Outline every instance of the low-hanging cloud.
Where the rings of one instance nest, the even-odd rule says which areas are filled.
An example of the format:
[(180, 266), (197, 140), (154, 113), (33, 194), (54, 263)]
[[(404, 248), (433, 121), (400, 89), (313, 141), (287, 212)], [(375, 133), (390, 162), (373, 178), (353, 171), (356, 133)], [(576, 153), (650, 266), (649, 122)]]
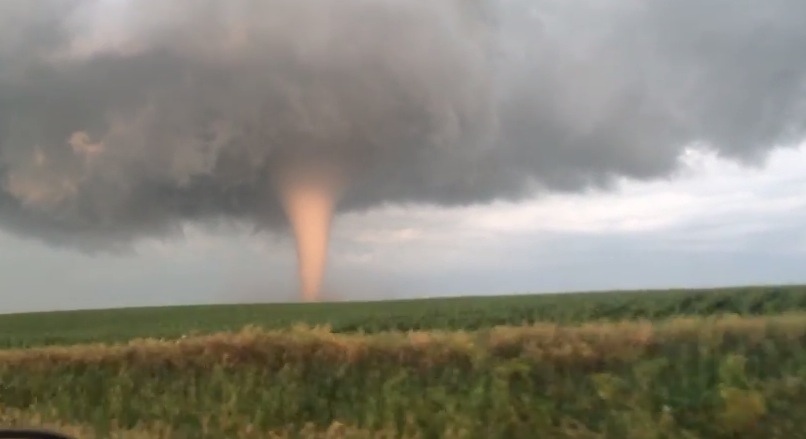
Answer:
[(731, 1), (659, 0), (602, 2), (594, 0), (227, 0), (146, 1), (7, 0), (0, 3), (0, 228), (53, 243), (90, 249), (122, 247), (136, 238), (174, 233), (186, 221), (238, 220), (271, 229), (284, 223), (282, 206), (275, 189), (275, 177), (301, 164), (324, 161), (339, 168), (349, 181), (338, 209), (348, 211), (390, 203), (468, 204), (529, 195), (536, 190), (574, 191), (608, 184), (614, 177), (657, 178), (673, 173), (682, 149), (693, 142), (708, 146), (724, 156), (758, 163), (770, 149), (800, 140), (806, 128), (806, 4), (801, 0)]

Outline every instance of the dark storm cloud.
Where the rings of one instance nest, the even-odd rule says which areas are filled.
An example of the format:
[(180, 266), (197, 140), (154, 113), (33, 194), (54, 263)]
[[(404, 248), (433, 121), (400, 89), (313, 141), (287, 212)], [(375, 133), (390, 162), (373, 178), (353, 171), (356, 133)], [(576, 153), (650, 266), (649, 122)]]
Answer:
[(281, 224), (282, 216), (271, 181), (278, 171), (316, 159), (339, 164), (351, 178), (341, 209), (358, 209), (388, 202), (470, 203), (523, 196), (533, 189), (574, 190), (608, 183), (613, 176), (655, 178), (673, 172), (681, 149), (693, 141), (711, 146), (723, 155), (750, 162), (760, 160), (771, 147), (802, 138), (806, 113), (806, 3), (799, 0), (735, 1), (656, 0), (599, 2), (594, 0), (556, 1), (305, 0), (155, 1), (7, 0), (0, 7), (0, 227), (54, 243), (94, 248), (121, 245), (140, 236), (173, 233), (182, 221), (243, 220), (268, 228)]

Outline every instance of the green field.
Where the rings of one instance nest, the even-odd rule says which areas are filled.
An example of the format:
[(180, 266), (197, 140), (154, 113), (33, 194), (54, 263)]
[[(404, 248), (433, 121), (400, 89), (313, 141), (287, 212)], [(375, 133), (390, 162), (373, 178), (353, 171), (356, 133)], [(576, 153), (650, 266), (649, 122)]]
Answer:
[(447, 329), (475, 330), (500, 325), (518, 325), (538, 322), (575, 323), (605, 320), (645, 319), (659, 319), (677, 316), (700, 316), (724, 314), (753, 315), (770, 315), (783, 312), (806, 311), (806, 286), (772, 286), (720, 289), (577, 293), (483, 297), (470, 297), (350, 303), (228, 305), (143, 308), (0, 315), (0, 348), (23, 347), (94, 342), (120, 342), (139, 337), (175, 338), (190, 333), (200, 334), (238, 330), (247, 325), (255, 325), (268, 329), (284, 328), (297, 323), (313, 325), (329, 325), (336, 333)]
[[(806, 438), (806, 286), (689, 291), (627, 292), (419, 300), (397, 302), (176, 307), (7, 315), (0, 318), (0, 424), (52, 426), (86, 438), (212, 438), (321, 437), (661, 439)], [(293, 326), (299, 323), (331, 325), (324, 328)]]

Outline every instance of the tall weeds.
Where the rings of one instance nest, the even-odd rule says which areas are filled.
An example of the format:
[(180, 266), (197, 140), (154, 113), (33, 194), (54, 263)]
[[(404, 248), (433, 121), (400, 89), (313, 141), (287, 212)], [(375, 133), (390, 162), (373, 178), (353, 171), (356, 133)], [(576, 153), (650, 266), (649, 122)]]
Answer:
[(118, 345), (84, 345), (0, 351), (0, 405), (7, 421), (37, 419), (91, 430), (96, 436), (147, 434), (151, 437), (212, 438), (294, 437), (300, 430), (312, 437), (535, 438), (795, 438), (806, 428), (806, 314), (792, 314), (772, 317), (681, 318), (660, 322), (624, 322), (569, 326), (543, 324), (472, 331), (384, 332), (373, 334), (335, 334), (328, 328), (299, 327), (271, 332), (249, 327), (237, 333), (224, 333), (173, 340), (141, 339)]

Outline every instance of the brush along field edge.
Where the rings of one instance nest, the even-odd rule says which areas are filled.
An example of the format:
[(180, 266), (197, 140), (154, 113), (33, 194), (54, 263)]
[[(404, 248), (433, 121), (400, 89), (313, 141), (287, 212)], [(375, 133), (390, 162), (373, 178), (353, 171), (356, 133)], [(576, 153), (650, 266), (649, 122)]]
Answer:
[(0, 351), (0, 408), (69, 424), (90, 426), (103, 438), (115, 431), (160, 427), (170, 432), (151, 437), (242, 438), (263, 437), (312, 425), (311, 433), (325, 433), (334, 425), (349, 425), (356, 430), (341, 437), (383, 436), (383, 432), (411, 437), (531, 437), (539, 431), (542, 437), (572, 438), (795, 437), (806, 429), (802, 413), (806, 413), (806, 313), (761, 318), (719, 317), (674, 319), (662, 322), (631, 322), (569, 326), (545, 324), (474, 331), (393, 332), (373, 334), (334, 334), (327, 328), (299, 327), (279, 332), (255, 329), (175, 340), (141, 339), (118, 345), (84, 345)]
[(50, 366), (89, 365), (118, 365), (130, 368), (144, 366), (237, 366), (248, 362), (266, 367), (282, 367), (290, 362), (321, 361), (332, 365), (344, 363), (348, 364), (370, 359), (401, 365), (433, 366), (459, 358), (479, 360), (525, 354), (527, 358), (542, 361), (597, 361), (607, 359), (631, 360), (646, 350), (659, 345), (682, 342), (721, 344), (727, 335), (739, 337), (755, 346), (770, 335), (800, 341), (806, 333), (806, 313), (788, 313), (776, 316), (758, 317), (725, 316), (676, 318), (658, 322), (632, 321), (568, 325), (540, 324), (517, 326), (501, 326), (475, 331), (393, 331), (370, 334), (352, 333), (334, 333), (326, 326), (297, 325), (285, 330), (266, 330), (248, 325), (240, 331), (171, 339), (137, 338), (126, 343), (106, 344), (101, 343), (0, 350), (0, 368), (25, 367), (46, 368)]

